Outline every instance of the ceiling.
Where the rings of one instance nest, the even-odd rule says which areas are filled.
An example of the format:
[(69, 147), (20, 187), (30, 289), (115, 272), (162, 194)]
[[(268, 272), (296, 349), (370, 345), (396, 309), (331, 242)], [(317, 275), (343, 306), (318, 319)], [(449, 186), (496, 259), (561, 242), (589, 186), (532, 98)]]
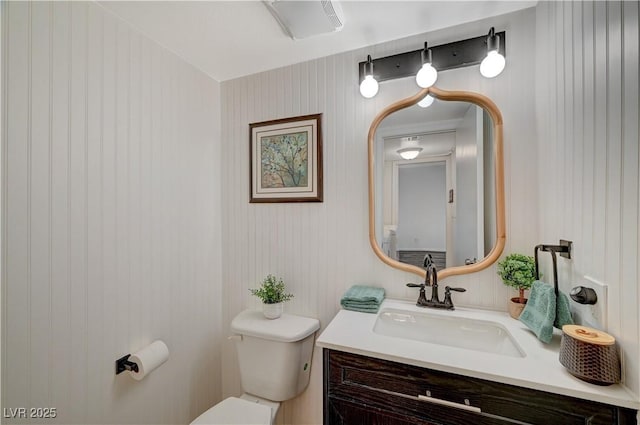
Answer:
[[(423, 148), (418, 158), (439, 155), (443, 155), (452, 151), (455, 147), (455, 136), (451, 134), (461, 123), (471, 104), (467, 102), (449, 101), (444, 102), (436, 100), (431, 106), (424, 108), (415, 105), (402, 109), (387, 116), (380, 124), (378, 128), (383, 134), (388, 134), (384, 138), (384, 154), (385, 160), (400, 160), (397, 150), (409, 145)], [(408, 136), (414, 136), (417, 140), (408, 144), (403, 140)], [(416, 127), (419, 122), (420, 128)]]
[(535, 1), (340, 1), (345, 21), (342, 31), (294, 41), (286, 35), (262, 1), (106, 1), (98, 2), (103, 7), (111, 11), (149, 37), (178, 55), (218, 81), (223, 81), (396, 39), (486, 18), (534, 6)]

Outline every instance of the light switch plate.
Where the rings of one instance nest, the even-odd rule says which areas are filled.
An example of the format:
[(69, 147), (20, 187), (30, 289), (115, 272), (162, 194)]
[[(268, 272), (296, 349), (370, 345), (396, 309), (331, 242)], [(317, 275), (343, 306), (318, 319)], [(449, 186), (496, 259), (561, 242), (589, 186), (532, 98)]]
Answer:
[(606, 332), (608, 324), (607, 322), (608, 308), (608, 286), (592, 277), (586, 275), (576, 281), (574, 286), (583, 286), (592, 288), (597, 293), (597, 300), (596, 304), (590, 305), (584, 305), (571, 301), (572, 308), (576, 313), (576, 322), (585, 326), (591, 327), (602, 330)]

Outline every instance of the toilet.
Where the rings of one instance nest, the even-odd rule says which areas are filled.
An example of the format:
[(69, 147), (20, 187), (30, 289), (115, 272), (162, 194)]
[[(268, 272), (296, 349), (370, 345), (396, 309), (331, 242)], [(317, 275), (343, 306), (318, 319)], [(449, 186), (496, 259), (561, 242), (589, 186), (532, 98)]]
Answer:
[(315, 333), (319, 328), (319, 321), (316, 319), (286, 314), (275, 320), (266, 319), (261, 311), (245, 310), (232, 320), (231, 329), (236, 344), (243, 394), (239, 397), (229, 397), (206, 411), (193, 421), (192, 425), (236, 424), (249, 425), (269, 425), (273, 424), (281, 402), (295, 397), (304, 391), (309, 381)]

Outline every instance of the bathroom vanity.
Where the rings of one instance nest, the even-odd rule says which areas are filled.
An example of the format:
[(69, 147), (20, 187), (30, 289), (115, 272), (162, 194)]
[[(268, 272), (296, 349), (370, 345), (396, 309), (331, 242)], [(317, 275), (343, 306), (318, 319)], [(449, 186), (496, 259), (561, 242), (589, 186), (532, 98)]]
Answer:
[[(559, 332), (549, 346), (542, 344), (520, 323), (499, 312), (459, 309), (453, 312), (425, 311), (408, 302), (385, 300), (378, 315), (341, 310), (319, 338), (317, 344), (323, 348), (324, 366), (324, 424), (444, 424), (448, 425), (489, 424), (538, 424), (542, 425), (603, 424), (637, 424), (638, 399), (621, 385), (602, 387), (586, 383), (570, 375), (558, 362)], [(414, 332), (431, 324), (435, 325), (423, 333), (457, 333), (456, 324), (461, 323), (459, 332), (469, 332), (465, 342), (458, 343), (459, 334), (453, 339), (424, 339)], [(481, 338), (491, 340), (491, 344), (474, 346), (475, 333)], [(398, 330), (389, 324), (388, 319), (397, 322)], [(477, 322), (480, 326), (475, 329), (471, 322)]]
[(388, 361), (360, 355), (324, 349), (324, 424), (331, 424), (466, 424), (537, 424), (541, 425), (560, 424), (564, 425), (593, 424), (636, 424), (636, 410), (509, 385)]
[[(580, 424), (637, 424), (640, 399), (622, 385), (600, 386), (587, 383), (571, 375), (559, 362), (561, 331), (555, 329), (551, 344), (542, 344), (525, 325), (501, 312), (457, 308), (454, 312), (416, 307), (415, 303), (386, 299), (377, 315), (341, 310), (318, 338), (317, 344), (324, 349), (324, 424), (431, 424), (446, 425), (511, 424), (567, 425)], [(495, 103), (480, 93), (449, 91), (431, 87), (386, 106), (373, 120), (368, 134), (369, 184), (369, 241), (374, 252), (385, 264), (432, 282), (451, 276), (477, 272), (490, 266), (500, 257), (506, 241), (502, 115)], [(400, 228), (396, 205), (400, 167), (414, 168), (420, 157), (409, 163), (397, 156), (408, 147), (424, 148), (428, 162), (456, 162), (453, 153), (464, 150), (457, 139), (455, 150), (426, 139), (437, 123), (438, 130), (459, 131), (451, 119), (443, 120), (435, 111), (415, 113), (426, 95), (436, 99), (439, 107), (456, 109), (463, 101), (471, 128), (477, 129), (472, 147), (480, 146), (483, 154), (475, 158), (476, 170), (482, 170), (483, 179), (454, 187), (453, 180), (443, 177), (450, 196), (433, 197), (445, 202), (446, 217), (436, 217), (446, 223), (445, 235), (431, 240), (446, 240), (446, 267), (430, 275), (420, 267), (400, 261), (393, 247), (400, 245), (393, 233)], [(463, 232), (453, 230), (453, 208), (463, 209), (464, 199), (458, 188), (475, 186), (479, 192), (471, 198), (484, 200), (470, 222), (485, 222), (485, 226)], [(409, 233), (416, 243), (419, 235), (435, 221), (428, 221), (423, 227), (411, 228)], [(473, 241), (456, 241), (454, 235), (473, 235)], [(465, 255), (456, 255), (455, 247), (465, 247)], [(484, 156), (493, 158), (493, 164), (484, 161)]]

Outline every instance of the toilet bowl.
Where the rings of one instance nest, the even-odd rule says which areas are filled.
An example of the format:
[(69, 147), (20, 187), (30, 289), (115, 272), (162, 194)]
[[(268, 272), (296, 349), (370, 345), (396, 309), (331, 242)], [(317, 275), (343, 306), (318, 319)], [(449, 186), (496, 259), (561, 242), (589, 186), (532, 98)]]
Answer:
[(261, 311), (245, 310), (233, 319), (231, 327), (236, 344), (242, 388), (245, 392), (241, 397), (230, 397), (210, 408), (193, 421), (190, 425), (216, 425), (220, 424), (239, 425), (270, 425), (274, 423), (281, 402), (295, 397), (304, 391), (309, 381), (314, 339), (314, 334), (319, 328), (319, 320), (284, 313), (279, 319), (271, 320), (265, 318)]

